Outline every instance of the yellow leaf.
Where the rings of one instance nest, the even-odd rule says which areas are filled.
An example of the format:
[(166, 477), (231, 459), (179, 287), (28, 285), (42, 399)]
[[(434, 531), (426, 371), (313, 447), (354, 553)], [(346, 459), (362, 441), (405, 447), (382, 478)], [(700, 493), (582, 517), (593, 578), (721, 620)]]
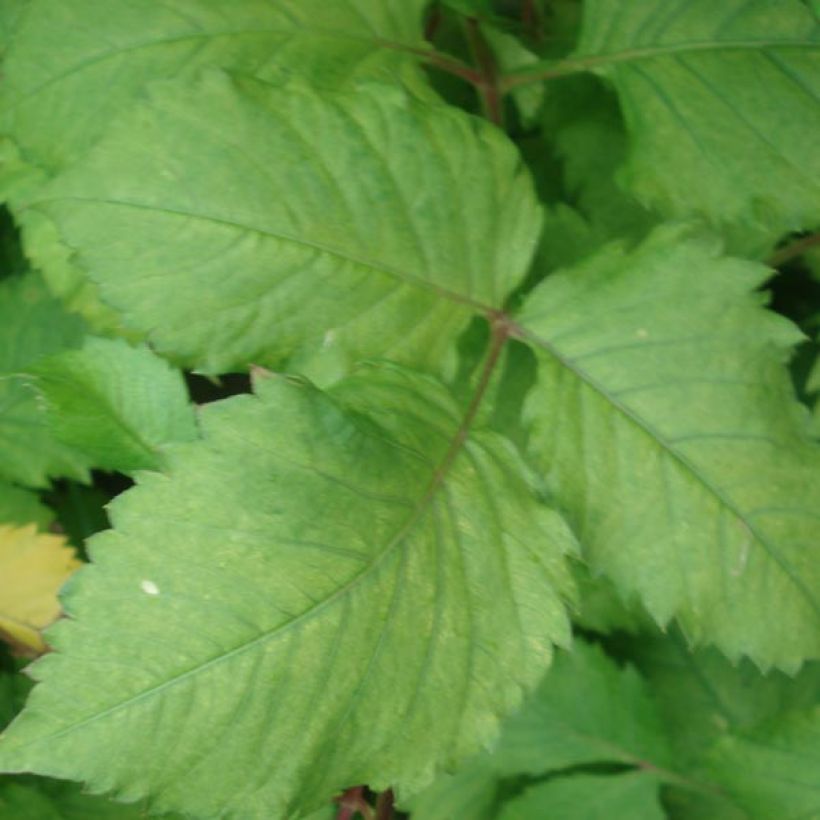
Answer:
[(56, 620), (61, 612), (56, 593), (70, 575), (81, 565), (73, 550), (65, 545), (65, 537), (38, 532), (34, 523), (23, 527), (0, 525), (0, 636), (26, 655), (45, 652), (46, 646), (40, 633), (47, 626)]

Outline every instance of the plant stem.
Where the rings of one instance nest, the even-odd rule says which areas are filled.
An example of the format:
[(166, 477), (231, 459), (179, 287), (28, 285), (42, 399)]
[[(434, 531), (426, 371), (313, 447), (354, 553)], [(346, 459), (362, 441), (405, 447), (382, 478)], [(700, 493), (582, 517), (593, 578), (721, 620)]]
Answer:
[(534, 0), (522, 0), (521, 11), (521, 18), (524, 29), (528, 32), (533, 42), (538, 43), (542, 42), (543, 36), (539, 11)]
[(394, 816), (394, 795), (392, 789), (387, 789), (379, 794), (376, 804), (376, 820), (393, 820)]
[(820, 231), (796, 239), (774, 252), (767, 261), (768, 265), (773, 268), (777, 268), (796, 257), (801, 255), (810, 248), (820, 244)]
[(499, 83), (500, 77), (495, 57), (481, 31), (479, 20), (472, 18), (468, 18), (464, 20), (467, 39), (472, 53), (476, 61), (480, 80), (474, 84), (480, 97), (483, 111), (488, 120), (503, 128), (503, 93)]
[(384, 48), (414, 55), (430, 65), (460, 78), (473, 85), (477, 86), (483, 82), (483, 77), (478, 71), (457, 58), (439, 51), (433, 48), (421, 48), (377, 38), (375, 43)]

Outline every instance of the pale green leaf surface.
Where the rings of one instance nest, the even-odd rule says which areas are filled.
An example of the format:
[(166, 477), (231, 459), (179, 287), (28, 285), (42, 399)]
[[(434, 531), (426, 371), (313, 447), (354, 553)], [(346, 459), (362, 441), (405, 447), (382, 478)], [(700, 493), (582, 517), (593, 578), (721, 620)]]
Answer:
[(659, 803), (659, 780), (651, 774), (640, 772), (617, 775), (601, 775), (581, 774), (555, 778), (528, 788), (518, 797), (508, 802), (499, 816), (500, 820), (586, 820), (664, 820), (667, 816)]
[(69, 350), (39, 362), (31, 371), (35, 375), (37, 388), (44, 401), (50, 427), (57, 438), (88, 457), (96, 468), (127, 472), (140, 469), (158, 469), (163, 463), (163, 448), (172, 442), (193, 440), (197, 435), (194, 411), (189, 401), (182, 374), (146, 347), (133, 348), (123, 341), (88, 337), (81, 350)]
[(761, 308), (761, 297), (753, 291), (769, 273), (763, 266), (721, 256), (713, 242), (691, 237), (685, 230), (672, 226), (659, 229), (638, 249), (628, 252), (613, 246), (571, 270), (552, 274), (531, 296), (518, 320), (524, 335), (539, 352), (540, 381), (527, 406), (532, 425), (531, 449), (559, 502), (567, 511), (593, 571), (611, 576), (624, 597), (636, 593), (661, 625), (676, 615), (693, 642), (712, 642), (732, 657), (747, 654), (760, 665), (795, 670), (805, 658), (820, 657), (820, 562), (816, 551), (820, 526), (820, 451), (807, 435), (808, 413), (796, 400), (784, 361), (801, 334), (788, 321)]
[(0, 478), (33, 486), (44, 486), (49, 476), (65, 475), (82, 479), (86, 477), (85, 461), (80, 455), (56, 440), (48, 429), (42, 409), (38, 406), (34, 392), (20, 372), (40, 359), (64, 349), (78, 346), (83, 338), (84, 326), (80, 319), (65, 312), (59, 303), (50, 296), (39, 278), (31, 274), (0, 281)]
[(31, 0), (4, 62), (4, 80), (0, 94), (0, 122), (21, 148), (27, 161), (51, 172), (62, 170), (91, 146), (115, 116), (133, 103), (147, 83), (160, 79), (188, 76), (204, 67), (221, 67), (264, 76), (285, 72), (306, 72), (319, 81), (332, 84), (348, 76), (397, 71), (411, 57), (403, 51), (384, 47), (384, 42), (421, 48), (421, 16), (425, 0), (277, 0), (239, 0), (229, 3), (218, 0), (134, 0), (114, 5), (101, 15), (98, 0)]
[(375, 85), (350, 93), (318, 93), (296, 82), (282, 87), (211, 73), (196, 85), (172, 84), (156, 88), (151, 101), (113, 130), (89, 159), (45, 189), (37, 207), (51, 216), (106, 300), (165, 352), (210, 371), (277, 362), (294, 353), (381, 355), (434, 368), (447, 359), (454, 339), (477, 308), (499, 306), (525, 273), (537, 240), (540, 215), (530, 182), (511, 143), (493, 127), (451, 108), (419, 103), (396, 89)]
[(40, 529), (46, 529), (54, 517), (54, 513), (41, 503), (37, 495), (30, 490), (15, 486), (5, 482), (0, 482), (0, 524), (6, 523), (23, 525), (29, 523), (36, 523)]
[(113, 791), (127, 801), (150, 795), (158, 808), (247, 820), (311, 811), (342, 788), (359, 783), (411, 793), (425, 785), (437, 767), (451, 766), (495, 739), (499, 719), (518, 707), (523, 692), (534, 687), (549, 662), (553, 643), (569, 640), (563, 597), (571, 586), (563, 555), (575, 545), (561, 519), (536, 498), (528, 470), (508, 441), (479, 429), (464, 443), (457, 434), (460, 414), (451, 397), (434, 381), (387, 365), (369, 368), (328, 395), (288, 378), (261, 379), (255, 396), (242, 396), (207, 406), (200, 419), (204, 439), (171, 449), (168, 475), (148, 472), (110, 507), (114, 529), (91, 540), (92, 562), (67, 589), (62, 603), (71, 617), (48, 631), (55, 650), (31, 668), (39, 683), (21, 717), (0, 741), (0, 767), (88, 781), (94, 791)]
[(540, 775), (552, 770), (587, 764), (616, 763), (635, 765), (647, 759), (657, 765), (665, 764), (668, 757), (665, 738), (653, 703), (639, 674), (631, 667), (620, 668), (598, 647), (576, 639), (570, 652), (560, 653), (538, 689), (520, 712), (507, 721), (491, 759), (491, 765), (501, 775), (525, 774)]
[(602, 72), (616, 87), (633, 144), (627, 180), (638, 197), (674, 216), (701, 213), (716, 224), (747, 223), (781, 231), (814, 227), (820, 220), (820, 106), (820, 22), (799, 0), (727, 0), (717, 3), (707, 0), (586, 0), (580, 43), (569, 64)]
[(5, 0), (0, 6), (0, 57), (2, 57), (8, 48), (11, 39), (17, 28), (19, 20), (24, 10), (31, 0)]
[(805, 712), (793, 712), (746, 736), (728, 736), (720, 740), (708, 758), (707, 769), (712, 777), (751, 820), (806, 820), (820, 816), (820, 705)]

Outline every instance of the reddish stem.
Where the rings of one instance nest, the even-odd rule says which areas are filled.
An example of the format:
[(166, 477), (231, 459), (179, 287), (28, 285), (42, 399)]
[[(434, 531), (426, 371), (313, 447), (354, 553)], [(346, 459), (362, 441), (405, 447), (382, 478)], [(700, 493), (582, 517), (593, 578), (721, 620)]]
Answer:
[(376, 820), (393, 820), (394, 816), (394, 795), (392, 789), (388, 789), (380, 793), (377, 799), (376, 806)]
[(471, 50), (476, 61), (480, 79), (475, 85), (476, 89), (480, 96), (484, 113), (488, 120), (503, 128), (503, 94), (500, 84), (500, 77), (495, 56), (492, 51), (482, 33), (479, 21), (474, 18), (467, 18), (465, 22), (466, 34)]
[(357, 813), (367, 820), (373, 820), (373, 813), (371, 808), (364, 797), (365, 786), (356, 786), (348, 789), (338, 798), (339, 810), (335, 820), (352, 820)]

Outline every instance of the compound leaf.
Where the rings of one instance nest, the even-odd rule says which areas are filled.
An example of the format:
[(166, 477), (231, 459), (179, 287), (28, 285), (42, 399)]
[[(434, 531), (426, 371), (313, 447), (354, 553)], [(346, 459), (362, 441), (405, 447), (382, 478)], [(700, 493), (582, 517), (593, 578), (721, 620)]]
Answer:
[(162, 449), (171, 442), (193, 440), (197, 434), (193, 407), (189, 402), (182, 374), (145, 347), (133, 348), (123, 341), (88, 337), (82, 349), (67, 351), (39, 362), (31, 371), (37, 376), (37, 386), (45, 401), (50, 425), (56, 437), (83, 454), (98, 468), (128, 472), (139, 469), (156, 469), (162, 464)]
[(296, 81), (281, 87), (215, 72), (196, 84), (171, 83), (155, 89), (149, 102), (111, 131), (90, 157), (44, 190), (35, 207), (51, 217), (103, 295), (134, 328), (147, 332), (161, 350), (210, 371), (281, 362), (288, 355), (386, 355), (395, 360), (438, 367), (452, 355), (451, 345), (476, 308), (499, 307), (525, 272), (537, 241), (540, 214), (529, 180), (511, 143), (493, 127), (453, 109), (419, 102), (396, 89), (375, 85), (352, 92), (318, 92)]
[(820, 149), (814, 135), (820, 131), (820, 21), (799, 0), (727, 0), (718, 4), (707, 0), (586, 0), (580, 43), (569, 64), (598, 71), (610, 79), (618, 92), (633, 145), (626, 179), (637, 196), (676, 217), (698, 212), (717, 224), (744, 223), (782, 231), (813, 227), (820, 222)]
[(80, 565), (72, 549), (68, 548), (62, 536), (38, 533), (34, 525), (19, 528), (0, 524), (0, 635), (21, 650), (37, 653), (43, 652), (46, 647), (40, 633), (58, 617), (60, 609), (56, 593), (66, 580)]
[(302, 381), (260, 379), (256, 394), (208, 405), (200, 416), (204, 439), (170, 449), (168, 474), (147, 472), (109, 508), (115, 529), (91, 539), (92, 562), (70, 586), (63, 600), (70, 616), (48, 632), (56, 650), (31, 667), (38, 684), (26, 709), (0, 742), (0, 766), (87, 781), (94, 791), (113, 790), (125, 801), (151, 795), (156, 808), (250, 820), (310, 812), (343, 787), (367, 781), (376, 789), (419, 790), (440, 765), (453, 765), (494, 738), (499, 718), (513, 710), (547, 668), (553, 643), (569, 639), (563, 596), (570, 584), (563, 554), (575, 547), (563, 521), (536, 497), (529, 472), (507, 440), (479, 429), (465, 442), (454, 400), (434, 381), (388, 365), (370, 367), (325, 395)]
[(540, 375), (528, 409), (532, 424), (531, 448), (559, 501), (569, 512), (591, 569), (611, 576), (626, 600), (635, 592), (661, 625), (676, 615), (692, 641), (714, 643), (733, 659), (744, 653), (764, 667), (775, 664), (793, 672), (804, 659), (820, 656), (820, 564), (816, 552), (820, 502), (820, 449), (807, 437), (808, 411), (797, 402), (784, 362), (800, 334), (789, 322), (761, 308), (761, 297), (753, 291), (769, 273), (763, 266), (720, 256), (717, 246), (674, 226), (665, 226), (631, 253), (612, 246), (576, 268), (553, 274), (533, 293), (518, 322), (538, 352)]

